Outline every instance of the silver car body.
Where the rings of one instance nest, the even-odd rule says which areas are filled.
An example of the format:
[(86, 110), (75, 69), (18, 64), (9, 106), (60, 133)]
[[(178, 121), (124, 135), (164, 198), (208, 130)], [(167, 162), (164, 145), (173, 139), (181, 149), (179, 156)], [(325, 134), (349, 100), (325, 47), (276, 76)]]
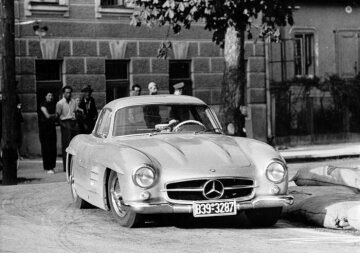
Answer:
[[(77, 194), (84, 200), (100, 208), (109, 210), (107, 191), (107, 176), (110, 170), (116, 171), (118, 176), (121, 187), (123, 204), (129, 206), (137, 213), (193, 213), (194, 197), (187, 198), (187, 185), (181, 192), (182, 182), (196, 182), (200, 184), (197, 189), (204, 198), (196, 201), (212, 201), (204, 196), (204, 184), (208, 182), (235, 182), (233, 192), (226, 198), (235, 200), (237, 211), (249, 209), (269, 207), (281, 207), (292, 203), (292, 196), (287, 195), (288, 183), (288, 174), (280, 183), (271, 182), (266, 175), (266, 168), (275, 161), (281, 163), (286, 168), (285, 162), (278, 152), (268, 145), (259, 141), (247, 138), (229, 136), (224, 134), (200, 132), (172, 133), (148, 133), (113, 136), (115, 113), (120, 109), (137, 105), (168, 104), (191, 104), (207, 106), (204, 102), (194, 97), (166, 95), (132, 97), (114, 100), (106, 105), (103, 110), (107, 110), (110, 124), (108, 134), (104, 135), (96, 133), (100, 118), (92, 134), (88, 135), (79, 135), (74, 138), (66, 150), (68, 154), (67, 178), (69, 182), (73, 181)], [(149, 188), (141, 188), (134, 183), (133, 176), (134, 171), (144, 165), (150, 165), (156, 172), (156, 183)], [(211, 111), (211, 122), (215, 128), (222, 128), (215, 114)], [(69, 172), (70, 156), (72, 160), (73, 175)], [(246, 180), (246, 184), (241, 187), (242, 180)], [(144, 199), (144, 191), (149, 198)], [(226, 187), (232, 187), (231, 183)]]

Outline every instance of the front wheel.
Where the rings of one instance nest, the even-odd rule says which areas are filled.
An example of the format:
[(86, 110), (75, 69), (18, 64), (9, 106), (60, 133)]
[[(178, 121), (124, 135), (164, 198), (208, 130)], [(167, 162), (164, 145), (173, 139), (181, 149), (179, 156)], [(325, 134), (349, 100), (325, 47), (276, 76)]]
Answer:
[(141, 215), (133, 211), (130, 207), (123, 204), (123, 199), (118, 177), (116, 172), (111, 171), (108, 181), (108, 188), (107, 192), (109, 197), (110, 207), (113, 217), (119, 222), (121, 226), (130, 228), (139, 225), (141, 221)]
[(245, 213), (248, 219), (251, 223), (253, 225), (257, 227), (266, 227), (273, 226), (279, 219), (281, 215), (282, 207), (278, 207), (274, 208), (266, 208), (256, 209), (246, 210)]

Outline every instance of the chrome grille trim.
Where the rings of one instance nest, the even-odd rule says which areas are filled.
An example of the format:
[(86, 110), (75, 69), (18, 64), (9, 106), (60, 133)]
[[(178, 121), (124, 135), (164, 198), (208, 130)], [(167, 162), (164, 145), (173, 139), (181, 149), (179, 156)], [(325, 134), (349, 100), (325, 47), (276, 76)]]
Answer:
[(165, 185), (165, 189), (161, 191), (166, 193), (166, 199), (170, 202), (183, 204), (187, 203), (191, 203), (194, 201), (202, 201), (206, 200), (203, 195), (203, 188), (205, 183), (209, 180), (218, 180), (224, 184), (224, 194), (221, 200), (230, 199), (234, 199), (240, 201), (248, 200), (254, 197), (255, 193), (254, 189), (258, 187), (252, 179), (248, 178), (241, 178), (221, 177), (219, 178), (204, 178), (192, 179), (170, 182)]

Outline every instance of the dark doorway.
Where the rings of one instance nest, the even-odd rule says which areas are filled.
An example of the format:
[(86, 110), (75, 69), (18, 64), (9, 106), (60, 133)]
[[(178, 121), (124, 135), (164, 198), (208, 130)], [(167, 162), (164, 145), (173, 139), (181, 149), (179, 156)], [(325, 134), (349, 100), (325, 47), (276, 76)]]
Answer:
[(106, 60), (105, 65), (106, 88), (106, 103), (118, 98), (127, 97), (129, 94), (129, 73), (128, 68), (129, 64), (129, 60)]
[(181, 94), (186, 95), (192, 95), (192, 90), (191, 69), (191, 60), (170, 60), (169, 63), (169, 93), (173, 95), (174, 91), (173, 85), (177, 83), (183, 82), (184, 84), (183, 93)]
[(40, 103), (45, 100), (45, 96), (50, 92), (54, 94), (54, 101), (56, 102), (61, 99), (62, 95), (62, 60), (36, 60), (35, 65), (36, 76), (37, 104), (37, 108), (39, 108)]

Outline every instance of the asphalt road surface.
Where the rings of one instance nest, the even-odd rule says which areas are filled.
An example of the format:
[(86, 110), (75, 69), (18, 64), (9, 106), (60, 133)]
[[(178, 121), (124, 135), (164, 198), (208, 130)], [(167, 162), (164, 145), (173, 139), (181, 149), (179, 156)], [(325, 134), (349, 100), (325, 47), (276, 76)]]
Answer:
[(152, 221), (139, 228), (131, 229), (121, 227), (113, 220), (109, 212), (95, 208), (82, 210), (76, 209), (72, 204), (69, 185), (64, 180), (64, 173), (58, 173), (54, 176), (63, 177), (59, 182), (47, 182), (39, 184), (34, 183), (0, 187), (0, 252), (148, 252), (281, 252), (360, 252), (360, 234), (356, 232), (340, 231), (315, 228), (305, 224), (281, 220), (274, 226), (270, 228), (252, 228), (242, 215), (231, 217), (214, 219), (202, 218), (185, 220), (190, 224), (178, 225), (176, 216), (154, 217)]

